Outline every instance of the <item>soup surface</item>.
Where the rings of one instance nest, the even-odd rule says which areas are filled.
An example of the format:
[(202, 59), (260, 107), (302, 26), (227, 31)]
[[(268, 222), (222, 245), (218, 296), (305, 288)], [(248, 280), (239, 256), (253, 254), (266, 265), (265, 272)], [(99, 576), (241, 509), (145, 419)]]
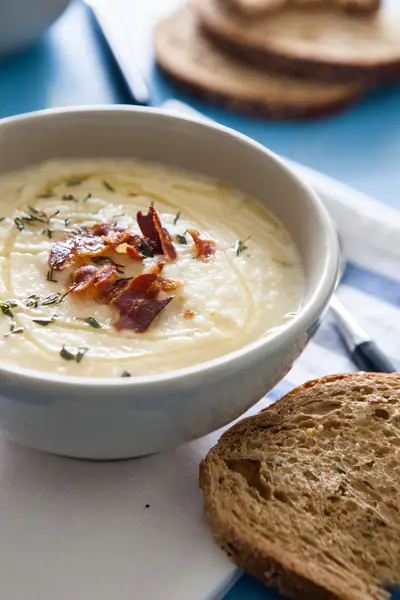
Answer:
[(113, 159), (52, 161), (0, 177), (0, 360), (2, 365), (17, 365), (38, 371), (95, 378), (143, 375), (167, 372), (203, 362), (238, 349), (285, 324), (299, 309), (302, 291), (302, 270), (297, 250), (284, 227), (259, 203), (228, 184), (154, 164)]

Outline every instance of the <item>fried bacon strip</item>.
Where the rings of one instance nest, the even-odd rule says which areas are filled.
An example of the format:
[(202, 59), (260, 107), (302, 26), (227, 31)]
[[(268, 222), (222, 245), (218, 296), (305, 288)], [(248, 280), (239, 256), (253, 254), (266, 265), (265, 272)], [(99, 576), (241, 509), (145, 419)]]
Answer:
[(139, 333), (141, 333), (147, 330), (157, 315), (172, 301), (173, 296), (162, 299), (157, 298), (160, 289), (157, 283), (157, 275), (153, 273), (144, 273), (135, 277), (124, 291), (120, 294), (115, 303), (120, 312), (120, 316), (118, 320), (115, 324), (116, 330), (127, 329), (131, 329)]
[(199, 235), (197, 231), (191, 229), (187, 231), (193, 239), (197, 252), (196, 258), (198, 258), (206, 262), (210, 260), (215, 253), (216, 249), (216, 245), (214, 241), (210, 240), (202, 240)]
[(144, 215), (140, 210), (137, 214), (137, 219), (139, 227), (147, 243), (153, 251), (153, 253), (159, 255), (163, 254), (167, 260), (174, 260), (177, 256), (176, 250), (172, 242), (172, 238), (167, 230), (163, 228), (158, 214), (154, 207), (150, 206), (148, 214)]
[(149, 269), (149, 273), (157, 274), (157, 282), (162, 291), (173, 291), (184, 284), (180, 281), (176, 280), (172, 280), (161, 276), (162, 271), (165, 265), (166, 264), (160, 261), (155, 265)]
[(66, 239), (56, 243), (52, 246), (49, 257), (49, 267), (58, 271), (70, 266), (74, 261), (76, 257), (95, 256), (103, 254), (108, 247), (108, 245), (102, 237), (94, 236), (85, 233), (81, 234), (70, 234)]
[[(151, 205), (148, 215), (143, 215), (139, 210), (137, 217), (138, 224), (145, 239), (120, 227), (115, 227), (106, 223), (95, 224), (84, 231), (72, 233), (63, 240), (55, 243), (51, 249), (49, 259), (49, 267), (56, 270), (61, 270), (71, 265), (76, 258), (101, 255), (110, 250), (114, 250), (122, 254), (127, 254), (136, 260), (143, 260), (148, 255), (148, 250), (157, 255), (164, 255), (167, 260), (174, 260), (177, 256), (170, 234), (162, 225), (157, 211)], [(143, 246), (144, 241), (147, 246), (147, 253)]]
[(71, 275), (69, 290), (74, 294), (84, 293), (91, 296), (95, 300), (101, 303), (114, 305), (119, 311), (119, 316), (115, 324), (116, 330), (131, 329), (140, 334), (147, 330), (155, 318), (171, 301), (174, 297), (159, 298), (160, 292), (174, 290), (181, 285), (181, 282), (168, 279), (161, 276), (164, 264), (160, 262), (151, 268), (149, 272), (138, 275), (130, 281), (119, 277), (115, 265), (105, 265), (100, 267), (93, 265), (81, 265)]
[[(63, 240), (52, 245), (49, 257), (49, 265), (51, 269), (60, 270), (75, 264), (75, 268), (70, 277), (69, 291), (73, 294), (86, 294), (98, 302), (115, 306), (119, 313), (115, 326), (117, 330), (130, 329), (140, 333), (146, 331), (156, 317), (172, 300), (174, 296), (160, 297), (161, 293), (176, 290), (183, 283), (161, 276), (165, 263), (161, 260), (147, 272), (132, 278), (119, 277), (121, 272), (117, 270), (118, 265), (109, 258), (109, 264), (96, 265), (92, 264), (82, 264), (82, 258), (105, 255), (107, 251), (115, 251), (120, 254), (126, 254), (137, 260), (143, 260), (146, 256), (161, 255), (166, 260), (174, 260), (177, 256), (170, 234), (162, 225), (158, 213), (151, 205), (147, 214), (137, 213), (137, 221), (143, 237), (133, 234), (126, 229), (105, 223), (96, 224), (82, 231), (72, 233)], [(211, 240), (202, 240), (196, 230), (189, 230), (197, 250), (197, 258), (208, 262), (216, 250), (215, 242)]]
[(106, 265), (99, 267), (89, 264), (87, 265), (83, 265), (79, 267), (72, 273), (70, 285), (70, 291), (75, 294), (98, 288), (106, 283), (113, 283), (117, 278), (117, 271), (115, 265)]

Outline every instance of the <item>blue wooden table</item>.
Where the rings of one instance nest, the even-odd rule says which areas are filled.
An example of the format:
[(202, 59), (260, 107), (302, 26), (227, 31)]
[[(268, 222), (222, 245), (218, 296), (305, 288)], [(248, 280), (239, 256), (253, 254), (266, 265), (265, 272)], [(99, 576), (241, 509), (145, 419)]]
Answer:
[[(400, 87), (394, 87), (374, 94), (350, 110), (333, 118), (304, 123), (274, 123), (234, 115), (198, 102), (192, 102), (193, 106), (212, 118), (248, 134), (277, 152), (328, 174), (364, 191), (384, 203), (400, 209)], [(0, 60), (0, 117), (54, 106), (120, 103), (129, 102), (129, 98), (109, 56), (100, 45), (86, 8), (76, 0), (62, 17), (36, 45), (23, 53)], [(250, 577), (242, 577), (231, 592), (226, 596), (226, 600), (277, 600), (279, 596), (266, 590)], [(156, 106), (171, 96), (191, 103), (190, 98), (178, 93), (170, 87), (153, 66), (151, 70), (150, 84), (152, 101)]]

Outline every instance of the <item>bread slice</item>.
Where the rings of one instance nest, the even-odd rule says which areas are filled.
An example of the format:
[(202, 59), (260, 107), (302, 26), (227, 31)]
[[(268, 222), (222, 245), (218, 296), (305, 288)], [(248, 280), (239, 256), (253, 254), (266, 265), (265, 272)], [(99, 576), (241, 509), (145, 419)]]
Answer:
[(354, 18), (332, 8), (316, 8), (309, 10), (293, 7), (251, 20), (241, 17), (229, 8), (223, 0), (198, 0), (196, 6), (203, 27), (208, 36), (224, 50), (265, 68), (301, 77), (333, 81), (352, 80), (356, 77), (363, 77), (375, 82), (392, 80), (400, 78), (400, 0), (388, 0), (375, 16), (367, 18)]
[(356, 373), (328, 377), (310, 382), (296, 389), (256, 416), (243, 420), (227, 431), (201, 464), (200, 485), (204, 493), (205, 513), (211, 530), (216, 540), (238, 565), (291, 598), (298, 600), (382, 600), (390, 596), (380, 585), (390, 587), (400, 584), (400, 374), (374, 374)]
[(314, 82), (302, 82), (290, 77), (263, 72), (233, 59), (219, 51), (200, 34), (194, 11), (190, 6), (186, 6), (165, 20), (159, 23), (155, 31), (155, 52), (157, 63), (174, 81), (197, 95), (224, 105), (229, 108), (255, 114), (277, 118), (304, 118), (326, 115), (348, 106), (367, 90), (367, 86), (361, 81), (341, 84)]
[(381, 0), (223, 0), (227, 3), (241, 14), (247, 17), (257, 17), (268, 13), (275, 10), (279, 10), (291, 5), (302, 7), (306, 9), (312, 9), (319, 7), (337, 8), (351, 14), (361, 14), (365, 15), (374, 13), (378, 11), (381, 5)]

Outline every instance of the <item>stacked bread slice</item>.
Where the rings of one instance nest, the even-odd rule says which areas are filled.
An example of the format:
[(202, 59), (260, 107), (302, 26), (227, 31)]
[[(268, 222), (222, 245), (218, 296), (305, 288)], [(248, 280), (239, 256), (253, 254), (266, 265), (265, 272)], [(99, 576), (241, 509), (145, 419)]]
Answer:
[(380, 0), (195, 0), (157, 25), (155, 33), (155, 52), (158, 65), (176, 83), (196, 94), (234, 109), (250, 113), (278, 118), (303, 118), (327, 115), (348, 106), (378, 83), (400, 79), (400, 0), (386, 0), (387, 4), (379, 5)]

